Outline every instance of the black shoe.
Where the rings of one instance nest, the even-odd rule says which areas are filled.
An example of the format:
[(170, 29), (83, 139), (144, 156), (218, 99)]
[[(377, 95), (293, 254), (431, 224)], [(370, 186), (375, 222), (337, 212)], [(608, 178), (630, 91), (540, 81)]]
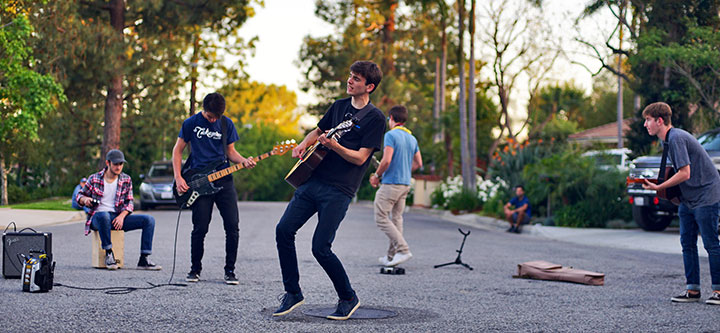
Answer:
[(233, 272), (226, 272), (224, 276), (225, 283), (229, 285), (237, 285), (240, 283)]
[(106, 268), (109, 270), (115, 270), (119, 268), (119, 267), (114, 257), (114, 256), (113, 252), (106, 252), (105, 261)]
[(285, 293), (282, 297), (281, 301), (281, 305), (277, 308), (273, 314), (273, 316), (283, 316), (289, 313), (296, 308), (304, 303), (304, 298), (302, 293), (294, 294), (289, 293)]
[(720, 305), (720, 293), (716, 292), (713, 292), (712, 296), (706, 300), (706, 304)]
[(511, 227), (507, 229), (506, 232), (514, 232), (515, 228), (514, 226), (509, 226)]
[(327, 316), (328, 319), (337, 320), (346, 320), (350, 318), (355, 311), (360, 307), (360, 303), (356, 295), (350, 300), (339, 300), (335, 312)]
[(671, 298), (671, 301), (674, 302), (686, 303), (693, 302), (697, 302), (700, 300), (701, 296), (700, 292), (695, 293), (693, 294), (686, 290), (683, 294)]
[(161, 266), (157, 265), (150, 260), (147, 256), (141, 256), (139, 260), (137, 265), (137, 269), (142, 270), (161, 270), (162, 268)]
[(519, 234), (521, 233), (521, 229), (519, 227), (515, 227), (514, 232), (515, 233)]
[(190, 271), (186, 277), (186, 281), (189, 282), (198, 282), (200, 278), (200, 272)]

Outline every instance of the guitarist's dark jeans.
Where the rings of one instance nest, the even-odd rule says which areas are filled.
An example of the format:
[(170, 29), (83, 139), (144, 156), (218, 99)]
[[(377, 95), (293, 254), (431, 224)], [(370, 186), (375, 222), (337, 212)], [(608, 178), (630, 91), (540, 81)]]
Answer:
[(312, 252), (314, 256), (330, 278), (340, 299), (352, 299), (355, 294), (348, 277), (341, 262), (331, 250), (331, 246), (338, 228), (346, 213), (349, 204), (352, 198), (335, 187), (311, 179), (297, 189), (276, 228), (276, 240), (285, 291), (294, 294), (300, 293), (299, 276), (295, 242), (295, 234), (317, 211), (318, 215), (318, 222), (312, 238)]
[(210, 221), (212, 216), (213, 204), (217, 205), (219, 212), (223, 219), (223, 225), (226, 236), (226, 242), (225, 246), (226, 252), (225, 272), (234, 272), (237, 256), (239, 233), (239, 219), (238, 210), (237, 195), (230, 175), (215, 182), (215, 186), (223, 186), (222, 190), (212, 195), (207, 195), (198, 197), (192, 206), (192, 215), (193, 229), (191, 235), (191, 271), (200, 273), (202, 269), (202, 265), (201, 261), (204, 254), (204, 240), (209, 228)]
[(680, 220), (680, 240), (682, 248), (684, 266), (688, 290), (700, 290), (700, 272), (697, 243), (698, 233), (700, 233), (703, 241), (704, 246), (708, 254), (712, 287), (713, 290), (720, 290), (720, 244), (717, 231), (720, 207), (720, 203), (695, 208), (691, 209), (683, 203), (679, 207), (678, 211)]

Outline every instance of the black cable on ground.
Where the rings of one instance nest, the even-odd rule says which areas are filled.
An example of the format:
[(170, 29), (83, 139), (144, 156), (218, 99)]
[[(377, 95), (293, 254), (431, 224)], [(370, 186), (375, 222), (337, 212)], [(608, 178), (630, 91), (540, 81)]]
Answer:
[(88, 287), (80, 287), (62, 284), (60, 283), (54, 283), (53, 286), (60, 287), (64, 287), (72, 289), (91, 291), (103, 291), (107, 294), (115, 295), (122, 294), (128, 294), (137, 290), (147, 290), (166, 286), (187, 287), (187, 284), (179, 283), (171, 283), (174, 275), (176, 263), (177, 235), (178, 235), (179, 225), (182, 208), (179, 208), (174, 241), (173, 260), (171, 275), (167, 283), (159, 284), (154, 284), (146, 281), (150, 286), (148, 287), (130, 287), (126, 286), (108, 287), (98, 287), (94, 288)]

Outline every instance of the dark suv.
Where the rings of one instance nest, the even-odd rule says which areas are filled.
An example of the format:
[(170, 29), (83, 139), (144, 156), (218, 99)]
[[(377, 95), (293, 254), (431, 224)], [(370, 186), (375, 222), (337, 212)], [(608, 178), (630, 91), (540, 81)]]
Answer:
[[(657, 197), (656, 192), (652, 190), (646, 190), (642, 188), (641, 184), (629, 184), (627, 191), (630, 198), (630, 202), (633, 206), (632, 211), (634, 220), (638, 226), (647, 231), (660, 231), (665, 229), (677, 214), (677, 207), (668, 201)], [(661, 156), (642, 156), (633, 161), (630, 168), (629, 176), (633, 178), (657, 178), (660, 165)], [(720, 128), (700, 134), (697, 139), (710, 156), (719, 173), (720, 171)], [(667, 165), (671, 165), (669, 161)]]
[(176, 205), (172, 190), (174, 178), (171, 160), (153, 162), (147, 175), (139, 175), (143, 181), (140, 187), (140, 209), (145, 210), (150, 209), (158, 205)]

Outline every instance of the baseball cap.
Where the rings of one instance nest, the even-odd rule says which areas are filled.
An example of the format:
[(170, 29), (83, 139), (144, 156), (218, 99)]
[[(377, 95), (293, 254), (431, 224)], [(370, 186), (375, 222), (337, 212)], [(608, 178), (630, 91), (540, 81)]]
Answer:
[(84, 178), (81, 178), (80, 182), (87, 182), (87, 178), (86, 177), (82, 177)]
[(106, 160), (108, 160), (113, 163), (125, 163), (127, 162), (124, 157), (124, 155), (121, 150), (115, 149), (109, 150), (106, 156)]

